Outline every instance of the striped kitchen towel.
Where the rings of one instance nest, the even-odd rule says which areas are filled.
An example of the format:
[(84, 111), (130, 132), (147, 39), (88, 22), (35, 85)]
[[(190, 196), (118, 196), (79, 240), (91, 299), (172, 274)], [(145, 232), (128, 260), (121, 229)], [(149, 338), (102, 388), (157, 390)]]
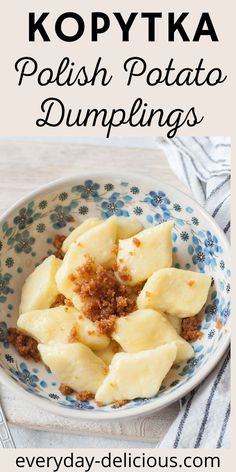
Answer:
[[(162, 148), (165, 153), (171, 168), (178, 176), (191, 190), (196, 199), (216, 220), (226, 234), (230, 239), (230, 154), (231, 146), (229, 137), (176, 137), (170, 140), (165, 138), (157, 138), (158, 147)], [(180, 412), (158, 447), (181, 448), (214, 448), (229, 447), (230, 390), (230, 355), (228, 351), (222, 361), (202, 384), (181, 400), (181, 407)]]

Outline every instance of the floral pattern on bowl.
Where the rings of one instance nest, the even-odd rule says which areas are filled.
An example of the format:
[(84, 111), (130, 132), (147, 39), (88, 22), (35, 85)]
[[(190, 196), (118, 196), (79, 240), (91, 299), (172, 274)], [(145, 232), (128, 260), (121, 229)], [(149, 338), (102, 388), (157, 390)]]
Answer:
[[(40, 191), (31, 199), (25, 199), (23, 204), (10, 211), (0, 226), (0, 366), (8, 376), (23, 389), (33, 395), (59, 406), (61, 410), (70, 409), (82, 411), (92, 411), (96, 415), (117, 410), (135, 410), (142, 405), (151, 404), (157, 409), (159, 400), (165, 397), (168, 403), (175, 392), (188, 382), (212, 359), (228, 337), (228, 324), (230, 313), (230, 276), (228, 246), (217, 227), (191, 199), (180, 192), (162, 183), (140, 177), (123, 180), (118, 177), (104, 175), (92, 178), (79, 178), (53, 185), (51, 190)], [(173, 265), (178, 268), (209, 273), (212, 277), (212, 285), (208, 299), (202, 313), (202, 321), (198, 328), (203, 334), (201, 338), (193, 344), (195, 355), (193, 359), (174, 367), (165, 379), (157, 396), (150, 399), (135, 399), (118, 409), (116, 405), (110, 405), (98, 408), (93, 401), (78, 401), (72, 396), (62, 396), (58, 389), (58, 383), (53, 374), (43, 364), (23, 360), (6, 339), (8, 327), (16, 325), (21, 288), (26, 277), (45, 256), (54, 253), (53, 238), (56, 233), (67, 234), (88, 217), (97, 215), (105, 219), (113, 215), (122, 216), (127, 218), (137, 216), (146, 227), (161, 223), (170, 219), (174, 220), (173, 243)]]

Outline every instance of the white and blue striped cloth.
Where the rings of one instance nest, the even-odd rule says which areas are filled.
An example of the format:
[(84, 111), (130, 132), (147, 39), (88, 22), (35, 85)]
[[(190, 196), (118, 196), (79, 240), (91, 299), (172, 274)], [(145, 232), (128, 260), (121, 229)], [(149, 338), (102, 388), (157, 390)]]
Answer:
[[(191, 190), (196, 199), (216, 220), (229, 239), (230, 236), (230, 153), (231, 147), (229, 137), (177, 137), (170, 140), (161, 137), (156, 140), (165, 153), (171, 168), (177, 175)], [(158, 447), (179, 448), (224, 448), (229, 447), (230, 390), (230, 352), (227, 352), (222, 361), (202, 384), (182, 399), (180, 412)]]

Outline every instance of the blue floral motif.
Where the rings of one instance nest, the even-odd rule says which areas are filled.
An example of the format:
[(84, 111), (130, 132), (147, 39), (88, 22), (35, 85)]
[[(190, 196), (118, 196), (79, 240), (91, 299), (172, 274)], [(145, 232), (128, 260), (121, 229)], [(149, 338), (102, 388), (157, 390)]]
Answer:
[(191, 220), (194, 225), (197, 226), (199, 225), (199, 221), (198, 218), (194, 217), (192, 217)]
[(143, 209), (141, 207), (137, 206), (133, 209), (134, 214), (138, 215), (138, 216), (142, 214), (143, 213)]
[(170, 200), (169, 199), (164, 192), (160, 191), (159, 192), (151, 191), (150, 191), (148, 195), (150, 195), (144, 199), (144, 201), (149, 203), (154, 207), (161, 207), (164, 211), (166, 208), (166, 206), (170, 204)]
[(79, 214), (83, 215), (87, 214), (89, 210), (87, 206), (81, 206), (78, 211), (79, 211)]
[(195, 265), (199, 268), (200, 272), (204, 272), (206, 266), (216, 267), (216, 260), (214, 256), (214, 254), (211, 249), (209, 251), (209, 247), (206, 246), (206, 241), (208, 241), (209, 242), (207, 237), (202, 243), (202, 236), (206, 236), (203, 234), (205, 233), (199, 232), (199, 236), (193, 235), (192, 240), (194, 245), (189, 247), (189, 252), (191, 247), (192, 248), (193, 254), (192, 260)]
[(114, 192), (109, 198), (108, 200), (102, 202), (101, 204), (102, 210), (103, 208), (102, 215), (103, 217), (107, 218), (113, 215), (120, 216), (129, 216), (129, 212), (128, 211), (124, 209), (125, 204), (124, 200), (121, 199), (120, 194), (121, 193), (115, 192)]
[(59, 200), (61, 201), (65, 201), (68, 197), (68, 193), (66, 192), (61, 192), (58, 197)]
[(229, 301), (226, 305), (221, 308), (221, 320), (224, 326), (226, 324), (230, 315), (230, 303)]
[(14, 259), (12, 257), (8, 257), (5, 262), (5, 265), (9, 268), (13, 267), (14, 263)]
[(59, 400), (60, 397), (58, 397), (60, 396), (54, 393), (50, 393), (49, 396), (51, 399), (55, 400)]
[(19, 214), (15, 217), (13, 221), (15, 225), (17, 225), (20, 230), (26, 229), (25, 228), (26, 226), (32, 224), (33, 222), (33, 209), (31, 208), (22, 208), (21, 210), (20, 208)]
[(200, 354), (199, 356), (194, 357), (194, 358), (187, 361), (187, 365), (183, 368), (183, 372), (185, 373), (192, 374), (195, 370), (197, 366), (198, 368), (204, 358), (204, 354)]
[(10, 354), (6, 354), (5, 357), (5, 359), (8, 361), (6, 362), (13, 363), (14, 363), (14, 359)]
[(84, 185), (79, 185), (75, 186), (72, 188), (72, 192), (75, 192), (80, 194), (81, 198), (87, 200), (91, 197), (91, 198), (96, 199), (99, 197), (98, 192), (100, 185), (97, 183), (95, 183), (91, 180), (86, 180), (84, 183)]
[(197, 245), (194, 249), (195, 253), (192, 258), (193, 263), (199, 268), (200, 272), (204, 272), (205, 266), (209, 266), (211, 263), (211, 258), (209, 255), (209, 254), (205, 248), (200, 245)]
[(54, 211), (50, 216), (51, 221), (53, 222), (53, 226), (55, 229), (59, 229), (64, 227), (68, 224), (67, 223), (72, 221), (71, 214), (70, 216), (71, 208), (70, 206), (63, 206), (59, 205), (55, 207)]
[(130, 192), (135, 195), (136, 193), (137, 195), (140, 191), (140, 190), (137, 186), (133, 186), (130, 188)]
[(206, 249), (209, 253), (212, 256), (217, 253), (217, 254), (222, 253), (222, 249), (220, 245), (218, 244), (218, 240), (216, 236), (214, 235), (209, 231), (207, 231), (206, 234), (206, 238), (204, 242), (205, 247)]
[(39, 202), (39, 208), (43, 210), (44, 209), (48, 206), (48, 202), (45, 200), (41, 200), (43, 201)]
[(184, 241), (188, 241), (189, 239), (189, 235), (186, 231), (182, 231), (180, 234), (181, 239)]
[(167, 206), (171, 203), (169, 199), (164, 192), (160, 191), (159, 192), (151, 191), (150, 191), (147, 197), (144, 198), (144, 202), (145, 202), (149, 203), (152, 207), (157, 208), (158, 208), (158, 212), (154, 214), (154, 219), (157, 223), (161, 223), (166, 221), (170, 219), (171, 215), (170, 210)]
[(78, 401), (74, 398), (70, 396), (66, 396), (65, 398), (71, 408), (75, 409), (84, 410), (93, 410), (94, 408), (89, 401)]
[(207, 305), (205, 309), (206, 317), (206, 321), (208, 322), (212, 320), (217, 320), (218, 317), (220, 312), (220, 302), (219, 298), (215, 298), (212, 303)]
[(12, 275), (8, 273), (5, 273), (3, 276), (0, 272), (0, 304), (2, 299), (2, 303), (6, 301), (6, 297), (9, 293), (13, 293), (14, 291), (9, 286), (10, 280), (12, 279)]
[(225, 269), (225, 262), (222, 260), (221, 260), (219, 265), (222, 271), (223, 270)]
[(9, 344), (7, 340), (8, 333), (8, 329), (7, 325), (5, 321), (1, 321), (3, 322), (0, 322), (0, 343), (3, 343), (3, 346), (6, 348), (8, 348)]
[(213, 329), (211, 329), (208, 334), (208, 339), (212, 339), (213, 338), (215, 334), (215, 330)]
[(33, 374), (31, 374), (27, 366), (23, 361), (19, 366), (19, 370), (16, 370), (13, 368), (10, 369), (12, 373), (16, 375), (16, 376), (20, 381), (22, 383), (27, 386), (27, 389), (31, 391), (32, 390), (36, 387), (39, 381), (39, 379), (37, 375)]
[(25, 230), (21, 233), (17, 233), (15, 237), (15, 239), (16, 243), (14, 248), (17, 253), (21, 253), (24, 252), (25, 254), (29, 254), (32, 250), (32, 246), (35, 242), (35, 238), (31, 236), (28, 230)]
[(104, 189), (107, 191), (112, 191), (114, 189), (114, 185), (110, 183), (108, 183), (104, 185)]
[(174, 204), (173, 205), (173, 209), (177, 212), (181, 212), (182, 209), (180, 204), (176, 203)]

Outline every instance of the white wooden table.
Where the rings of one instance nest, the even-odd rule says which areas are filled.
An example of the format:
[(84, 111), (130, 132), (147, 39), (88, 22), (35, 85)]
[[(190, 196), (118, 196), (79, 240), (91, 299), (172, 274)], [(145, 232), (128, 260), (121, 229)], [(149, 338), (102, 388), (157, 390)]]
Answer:
[[(0, 214), (25, 194), (50, 181), (63, 177), (72, 176), (83, 172), (100, 169), (113, 170), (117, 168), (121, 171), (138, 172), (144, 175), (156, 177), (188, 192), (170, 170), (163, 154), (159, 150), (136, 148), (103, 146), (66, 142), (40, 142), (36, 140), (30, 141), (1, 140), (0, 145)], [(179, 407), (177, 403), (151, 416), (137, 419), (108, 422), (88, 422), (69, 419), (53, 415), (27, 404), (10, 391), (4, 387), (0, 385), (0, 398), (9, 423), (20, 428), (26, 428), (83, 435), (91, 437), (105, 437), (135, 441), (145, 441), (145, 444), (158, 442), (176, 416)], [(37, 447), (30, 435), (31, 447)], [(137, 443), (127, 443), (131, 447)], [(88, 448), (90, 443), (86, 442)], [(113, 447), (118, 443), (114, 442)]]

